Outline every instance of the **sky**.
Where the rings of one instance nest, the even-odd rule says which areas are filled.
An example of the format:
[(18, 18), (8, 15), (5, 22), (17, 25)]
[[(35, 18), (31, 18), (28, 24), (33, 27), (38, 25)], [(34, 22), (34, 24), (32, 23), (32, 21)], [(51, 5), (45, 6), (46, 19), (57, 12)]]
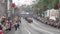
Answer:
[(14, 3), (17, 5), (25, 5), (23, 4), (30, 5), (34, 3), (31, 1), (36, 1), (34, 0), (13, 0), (13, 4)]

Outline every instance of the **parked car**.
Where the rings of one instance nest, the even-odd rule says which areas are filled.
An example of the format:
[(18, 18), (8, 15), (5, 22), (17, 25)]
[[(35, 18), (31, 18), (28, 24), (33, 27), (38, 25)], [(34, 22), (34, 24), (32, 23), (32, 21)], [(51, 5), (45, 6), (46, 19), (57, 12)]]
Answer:
[(54, 20), (50, 19), (49, 20), (47, 24), (49, 25), (53, 25), (54, 24)]
[(52, 21), (51, 23), (50, 21), (50, 25), (53, 26), (55, 22)]
[(54, 27), (58, 27), (56, 26), (58, 25), (55, 21), (54, 26)]
[(60, 28), (60, 23), (54, 23), (54, 27)]
[(33, 15), (33, 18), (36, 19), (37, 19), (37, 15)]
[(57, 23), (57, 28), (60, 28), (60, 23)]
[(46, 20), (43, 18), (38, 16), (37, 19), (39, 21), (42, 23), (44, 23)]
[(40, 21), (43, 23), (45, 22), (45, 19), (43, 18), (42, 17)]
[(47, 24), (48, 22), (49, 21), (45, 19), (44, 23)]
[(50, 25), (52, 25), (53, 26), (55, 22), (54, 20), (51, 20)]
[(41, 17), (37, 17), (38, 22), (40, 18)]

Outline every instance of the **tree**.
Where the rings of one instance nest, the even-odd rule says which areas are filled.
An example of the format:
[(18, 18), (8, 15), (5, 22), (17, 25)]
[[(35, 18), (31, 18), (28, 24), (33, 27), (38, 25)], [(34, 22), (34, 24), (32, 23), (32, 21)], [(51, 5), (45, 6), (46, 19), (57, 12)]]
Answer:
[[(51, 9), (53, 8), (57, 9), (58, 0), (44, 0), (44, 5), (45, 3), (46, 8)], [(56, 7), (57, 8), (55, 8), (55, 7)]]
[[(38, 12), (40, 12), (40, 14), (44, 12), (45, 10), (55, 8), (53, 9), (58, 9), (57, 4), (58, 4), (58, 0), (39, 0), (37, 4), (36, 3), (34, 7), (37, 9), (34, 9)], [(40, 10), (38, 10), (39, 7)]]
[(43, 3), (44, 0), (39, 0), (37, 4), (35, 4), (35, 6), (37, 13), (41, 13), (39, 14), (41, 15), (45, 9), (44, 5), (44, 1)]

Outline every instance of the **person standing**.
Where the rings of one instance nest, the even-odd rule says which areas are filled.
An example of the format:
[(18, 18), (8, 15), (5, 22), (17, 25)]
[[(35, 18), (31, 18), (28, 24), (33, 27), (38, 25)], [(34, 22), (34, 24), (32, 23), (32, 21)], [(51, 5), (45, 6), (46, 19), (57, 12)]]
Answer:
[(19, 28), (20, 24), (19, 26), (19, 22), (17, 22), (17, 28)]
[(7, 19), (6, 26), (7, 30), (11, 31), (9, 30), (11, 30), (11, 26), (9, 22), (8, 21)]
[(16, 16), (14, 20), (15, 20), (14, 23), (15, 30), (17, 30), (18, 27), (19, 29), (19, 23), (18, 16)]
[(21, 17), (19, 17), (19, 21), (21, 24)]
[(14, 25), (16, 31), (18, 27), (17, 24), (18, 26), (17, 21)]

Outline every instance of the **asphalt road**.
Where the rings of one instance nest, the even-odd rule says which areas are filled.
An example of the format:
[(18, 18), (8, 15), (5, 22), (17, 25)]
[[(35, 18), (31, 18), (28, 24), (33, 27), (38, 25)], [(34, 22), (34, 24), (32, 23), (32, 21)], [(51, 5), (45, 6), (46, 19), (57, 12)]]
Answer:
[(25, 19), (21, 18), (20, 30), (19, 28), (16, 32), (14, 29), (14, 28), (9, 32), (6, 34), (60, 34), (60, 29), (47, 25), (40, 22), (32, 18), (33, 19), (33, 23), (28, 23)]

